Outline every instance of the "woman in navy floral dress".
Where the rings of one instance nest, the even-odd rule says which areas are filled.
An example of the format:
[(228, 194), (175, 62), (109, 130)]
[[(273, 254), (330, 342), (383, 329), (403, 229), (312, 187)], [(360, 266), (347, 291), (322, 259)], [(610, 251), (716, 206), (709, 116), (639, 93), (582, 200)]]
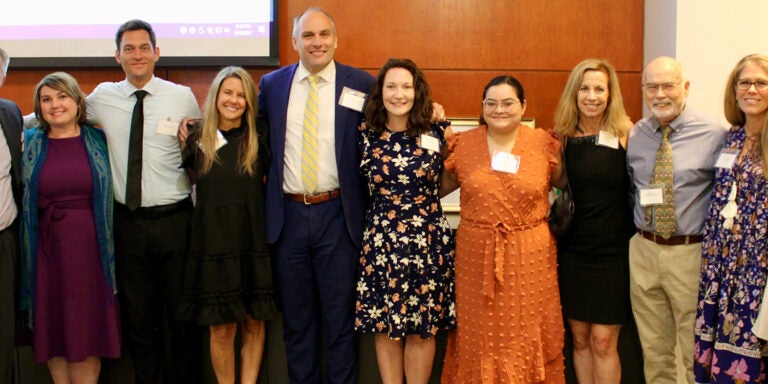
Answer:
[(442, 165), (443, 127), (429, 122), (433, 110), (428, 86), (422, 73), (412, 61), (405, 59), (390, 59), (380, 71), (365, 110), (366, 126), (361, 135), (362, 164), (361, 171), (367, 181), (371, 197), (366, 217), (357, 293), (355, 329), (362, 333), (376, 333), (375, 343), (380, 373), (384, 383), (402, 383), (404, 375), (409, 383), (426, 383), (430, 377), (435, 351), (435, 335), (438, 330), (455, 329), (454, 286), (454, 247), (449, 225), (442, 211), (438, 193)]
[(768, 269), (766, 250), (768, 243), (768, 170), (765, 166), (768, 153), (768, 123), (765, 118), (768, 113), (768, 56), (750, 55), (740, 61), (730, 75), (725, 92), (725, 115), (733, 127), (729, 133), (726, 149), (718, 158), (716, 180), (704, 233), (702, 268), (695, 332), (694, 372), (696, 383), (765, 383), (768, 359), (765, 355), (766, 341), (755, 336), (753, 329), (765, 288)]

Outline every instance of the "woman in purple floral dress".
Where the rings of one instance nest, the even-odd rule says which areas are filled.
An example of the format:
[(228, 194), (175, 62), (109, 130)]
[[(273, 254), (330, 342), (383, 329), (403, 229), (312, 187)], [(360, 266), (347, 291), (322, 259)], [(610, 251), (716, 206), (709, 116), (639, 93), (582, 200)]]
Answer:
[(732, 71), (726, 87), (724, 101), (726, 118), (733, 126), (729, 133), (726, 148), (717, 159), (716, 181), (704, 231), (702, 269), (695, 332), (694, 372), (696, 383), (765, 383), (768, 358), (765, 354), (766, 341), (757, 337), (752, 331), (768, 278), (768, 262), (766, 252), (768, 241), (768, 170), (765, 166), (768, 155), (768, 55), (750, 55), (743, 58)]

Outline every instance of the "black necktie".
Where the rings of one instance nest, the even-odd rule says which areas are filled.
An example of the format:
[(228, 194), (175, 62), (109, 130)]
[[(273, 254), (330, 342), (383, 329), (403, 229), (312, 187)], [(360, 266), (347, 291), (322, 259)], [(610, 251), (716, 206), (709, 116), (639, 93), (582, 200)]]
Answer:
[(144, 123), (143, 106), (143, 98), (146, 96), (147, 92), (143, 90), (138, 90), (134, 92), (137, 99), (133, 111), (131, 125), (129, 144), (125, 204), (131, 210), (137, 209), (141, 204), (141, 186), (142, 164), (143, 128)]

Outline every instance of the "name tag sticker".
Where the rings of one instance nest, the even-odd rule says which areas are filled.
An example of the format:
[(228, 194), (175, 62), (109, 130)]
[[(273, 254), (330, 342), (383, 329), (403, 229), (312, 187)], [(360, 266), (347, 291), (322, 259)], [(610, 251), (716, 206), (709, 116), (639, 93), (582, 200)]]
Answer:
[(364, 104), (367, 94), (347, 87), (343, 87), (341, 95), (339, 101), (339, 105), (340, 105), (358, 112), (362, 112)]
[(159, 134), (169, 135), (172, 136), (176, 136), (177, 134), (179, 123), (178, 121), (173, 121), (169, 118), (167, 119), (158, 121), (156, 132)]
[(734, 150), (726, 150), (728, 149), (722, 151), (716, 161), (715, 166), (716, 168), (720, 168), (731, 169), (737, 157), (737, 152)]
[(641, 189), (639, 195), (640, 206), (647, 206), (658, 205), (663, 203), (663, 186), (652, 186), (645, 189)]
[(429, 150), (437, 152), (441, 151), (440, 150), (440, 141), (436, 138), (430, 135), (426, 134), (420, 134), (420, 147)]
[(518, 172), (520, 164), (521, 158), (520, 156), (511, 154), (506, 152), (494, 151), (492, 158), (491, 166), (492, 170), (497, 171), (514, 174)]
[(217, 150), (227, 144), (228, 142), (220, 130), (217, 130), (217, 137), (216, 150)]
[(596, 144), (599, 145), (615, 149), (619, 149), (619, 138), (611, 133), (600, 130), (599, 133)]
[[(217, 135), (216, 150), (220, 149), (222, 147), (228, 143), (228, 142), (220, 130), (217, 130)], [(198, 145), (202, 150), (202, 143), (198, 141)]]

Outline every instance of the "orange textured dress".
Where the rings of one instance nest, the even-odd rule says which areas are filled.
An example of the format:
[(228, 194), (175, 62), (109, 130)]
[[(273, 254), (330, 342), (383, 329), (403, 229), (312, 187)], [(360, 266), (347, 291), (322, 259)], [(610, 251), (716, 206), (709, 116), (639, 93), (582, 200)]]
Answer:
[(556, 247), (546, 221), (549, 209), (548, 196), (551, 172), (558, 166), (559, 143), (548, 131), (522, 126), (511, 153), (520, 156), (519, 172), (515, 174), (493, 171), (486, 136), (486, 125), (471, 130), (447, 136), (448, 154), (444, 167), (457, 175), (460, 188), (461, 218), (456, 237), (455, 282), (457, 321), (457, 332), (450, 334), (442, 376), (442, 383), (509, 383), (520, 384), (565, 382), (563, 357), (564, 331), (557, 280)]

